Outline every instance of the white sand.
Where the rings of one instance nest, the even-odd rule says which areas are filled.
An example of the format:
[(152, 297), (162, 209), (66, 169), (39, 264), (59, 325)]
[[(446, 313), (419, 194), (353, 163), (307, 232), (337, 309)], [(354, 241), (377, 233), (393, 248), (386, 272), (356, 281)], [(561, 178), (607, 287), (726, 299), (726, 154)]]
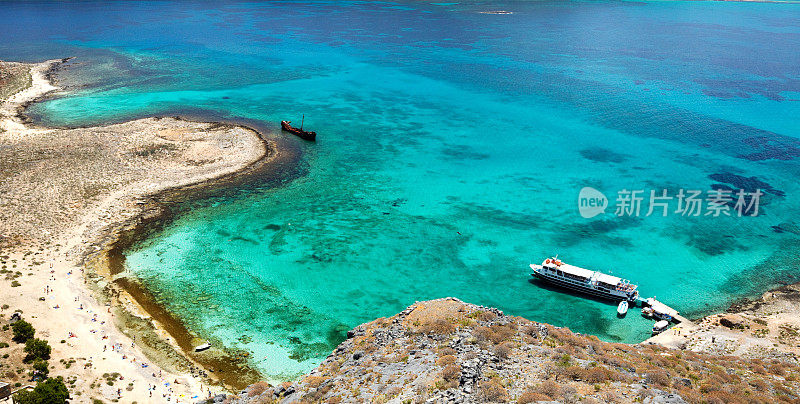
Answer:
[[(104, 236), (108, 226), (139, 214), (136, 198), (167, 188), (205, 181), (240, 169), (263, 157), (266, 151), (263, 144), (256, 134), (243, 128), (207, 129), (210, 125), (183, 121), (147, 119), (111, 126), (120, 133), (131, 136), (130, 145), (173, 143), (181, 146), (174, 156), (151, 162), (134, 163), (132, 167), (109, 167), (110, 174), (97, 178), (104, 188), (84, 201), (71, 192), (84, 176), (76, 169), (76, 177), (49, 185), (32, 180), (39, 171), (30, 170), (0, 178), (0, 197), (5, 191), (5, 209), (12, 210), (0, 232), (20, 230), (18, 235), (6, 234), (0, 240), (18, 240), (17, 244), (0, 251), (0, 256), (9, 254), (8, 269), (21, 271), (20, 287), (10, 287), (11, 280), (0, 280), (0, 303), (9, 305), (2, 323), (16, 309), (21, 310), (25, 319), (33, 324), (37, 331), (37, 337), (47, 339), (53, 348), (51, 376), (78, 377), (70, 391), (74, 402), (91, 402), (91, 398), (117, 399), (123, 403), (172, 402), (189, 403), (222, 391), (220, 386), (207, 387), (203, 381), (188, 374), (170, 373), (149, 360), (134, 342), (115, 327), (112, 308), (98, 302), (93, 295), (79, 263), (92, 243)], [(32, 67), (33, 82), (31, 87), (15, 95), (0, 106), (0, 145), (12, 147), (35, 137), (95, 135), (90, 129), (54, 130), (27, 125), (15, 116), (17, 108), (25, 102), (57, 89), (49, 83), (44, 74), (51, 65), (47, 62)], [(124, 295), (119, 300), (130, 303), (127, 310), (143, 318), (148, 317)], [(125, 378), (107, 386), (103, 375), (118, 372)], [(126, 159), (125, 144), (108, 158)], [(67, 206), (66, 211), (55, 209), (48, 214), (47, 209), (56, 204)], [(51, 197), (53, 201), (28, 209), (30, 205)], [(43, 160), (30, 163), (30, 167), (48, 163)], [(62, 361), (76, 361), (67, 370)], [(37, 212), (48, 217), (37, 217)]]

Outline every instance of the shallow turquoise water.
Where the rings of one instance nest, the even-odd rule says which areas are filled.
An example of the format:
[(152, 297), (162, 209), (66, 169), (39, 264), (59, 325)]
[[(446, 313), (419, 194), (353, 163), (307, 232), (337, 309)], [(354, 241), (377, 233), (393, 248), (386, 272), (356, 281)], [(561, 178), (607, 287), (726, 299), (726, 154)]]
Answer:
[[(290, 139), (302, 152), (301, 162), (286, 172), (287, 183), (192, 204), (166, 229), (129, 252), (127, 264), (167, 307), (215, 343), (252, 350), (254, 361), (272, 380), (291, 378), (314, 367), (356, 324), (395, 313), (417, 300), (451, 296), (615, 341), (635, 342), (646, 338), (651, 324), (634, 313), (617, 320), (614, 305), (585, 299), (529, 282), (528, 264), (554, 254), (573, 264), (611, 272), (638, 282), (644, 296), (654, 296), (691, 317), (721, 309), (737, 298), (757, 294), (776, 284), (798, 281), (798, 183), (800, 147), (800, 5), (685, 2), (544, 2), (471, 2), (442, 5), (413, 2), (196, 3), (190, 6), (158, 3), (3, 4), (0, 20), (11, 21), (8, 41), (0, 42), (0, 58), (29, 60), (76, 55), (78, 64), (59, 75), (75, 92), (35, 106), (30, 113), (41, 122), (59, 125), (82, 125), (152, 114), (187, 112), (254, 119), (277, 129), (280, 119), (300, 119), (320, 134), (316, 145)], [(599, 189), (613, 202), (621, 189), (710, 190), (713, 185), (766, 189), (759, 217), (615, 217), (611, 208), (606, 215), (584, 220), (577, 211), (577, 194), (584, 185)], [(496, 10), (513, 11), (510, 15), (484, 14)]]

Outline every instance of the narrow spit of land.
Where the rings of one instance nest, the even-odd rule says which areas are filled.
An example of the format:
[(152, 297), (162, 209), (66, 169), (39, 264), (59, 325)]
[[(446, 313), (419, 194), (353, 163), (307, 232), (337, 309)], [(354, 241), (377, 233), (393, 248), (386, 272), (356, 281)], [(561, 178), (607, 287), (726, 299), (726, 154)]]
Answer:
[[(193, 402), (223, 390), (224, 386), (237, 388), (258, 379), (258, 374), (235, 356), (214, 348), (198, 355), (190, 351), (196, 339), (165, 313), (151, 313), (145, 293), (136, 293), (135, 282), (111, 271), (108, 253), (123, 234), (141, 226), (143, 221), (164, 216), (164, 206), (159, 203), (159, 195), (212, 186), (221, 180), (268, 164), (280, 155), (275, 145), (250, 128), (229, 124), (188, 121), (174, 118), (147, 118), (106, 126), (66, 129), (40, 127), (30, 123), (22, 113), (28, 104), (60, 92), (48, 77), (63, 61), (55, 60), (37, 64), (0, 62), (0, 250), (0, 265), (3, 270), (0, 291), (0, 320), (4, 325), (15, 310), (38, 331), (36, 337), (48, 340), (53, 347), (51, 376), (65, 375), (73, 397), (82, 402), (97, 398), (127, 402), (150, 402), (170, 399), (174, 402)], [(5, 349), (10, 362), (0, 369), (0, 380), (27, 385), (27, 365), (22, 364), (22, 346), (16, 343)]]

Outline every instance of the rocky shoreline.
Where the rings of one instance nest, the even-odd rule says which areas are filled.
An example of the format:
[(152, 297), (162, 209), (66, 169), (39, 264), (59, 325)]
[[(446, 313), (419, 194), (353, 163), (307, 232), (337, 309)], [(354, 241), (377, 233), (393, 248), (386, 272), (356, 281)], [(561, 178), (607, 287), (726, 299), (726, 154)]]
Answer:
[(577, 334), (566, 329), (507, 315), (496, 309), (469, 304), (453, 298), (416, 303), (393, 317), (379, 319), (357, 327), (348, 334), (348, 338), (315, 370), (298, 382), (272, 386), (260, 383), (249, 386), (237, 397), (227, 398), (227, 402), (241, 404), (275, 402), (291, 403), (314, 402), (386, 402), (409, 403), (508, 402), (527, 403), (543, 401), (571, 402), (658, 403), (752, 403), (795, 402), (800, 400), (800, 364), (786, 358), (754, 359), (667, 348), (653, 344), (632, 345), (602, 342), (595, 337)]
[(662, 345), (667, 347), (721, 355), (735, 355), (742, 358), (764, 360), (778, 359), (794, 363), (800, 362), (800, 283), (777, 288), (763, 294), (759, 299), (743, 300), (732, 304), (726, 312), (710, 315), (696, 321), (690, 326), (679, 325), (664, 333), (652, 338), (648, 342)]
[[(64, 341), (55, 348), (54, 359), (82, 363), (83, 370), (54, 369), (54, 374), (80, 375), (83, 382), (73, 386), (80, 395), (102, 394), (111, 400), (112, 394), (104, 390), (101, 376), (130, 368), (126, 378), (131, 380), (123, 402), (147, 402), (149, 386), (159, 384), (157, 379), (173, 375), (174, 381), (162, 397), (206, 394), (224, 388), (239, 388), (260, 378), (239, 353), (212, 349), (200, 355), (193, 352), (196, 337), (165, 310), (154, 304), (145, 289), (125, 274), (120, 251), (171, 218), (171, 208), (184, 201), (266, 180), (279, 168), (290, 166), (297, 152), (247, 126), (222, 122), (201, 122), (169, 117), (146, 118), (104, 126), (77, 128), (44, 128), (31, 123), (23, 111), (33, 102), (61, 94), (51, 81), (56, 68), (66, 60), (55, 60), (33, 65), (13, 64), (16, 82), (24, 83), (28, 74), (27, 88), (13, 89), (0, 107), (0, 146), (5, 157), (0, 169), (0, 253), (5, 267), (25, 263), (29, 272), (5, 277), (20, 287), (0, 287), (2, 300), (15, 303), (7, 309), (21, 311), (42, 333)], [(105, 350), (111, 340), (131, 347), (131, 352), (116, 359)], [(66, 338), (67, 330), (82, 342), (74, 343)], [(158, 367), (137, 365), (152, 360)], [(38, 298), (45, 291), (52, 296)]]

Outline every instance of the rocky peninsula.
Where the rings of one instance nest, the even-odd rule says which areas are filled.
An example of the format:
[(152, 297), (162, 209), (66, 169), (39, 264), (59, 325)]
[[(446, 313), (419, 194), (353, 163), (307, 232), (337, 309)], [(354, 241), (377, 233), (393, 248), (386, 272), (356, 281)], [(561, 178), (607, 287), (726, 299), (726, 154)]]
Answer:
[[(53, 72), (67, 61), (55, 60), (36, 64), (0, 63), (0, 262), (2, 276), (0, 321), (4, 324), (15, 311), (34, 326), (38, 337), (47, 339), (53, 347), (50, 374), (66, 377), (73, 398), (82, 403), (96, 398), (124, 402), (149, 402), (154, 398), (184, 402), (220, 391), (226, 386), (241, 386), (258, 379), (257, 373), (249, 369), (237, 355), (215, 349), (194, 356), (195, 337), (175, 320), (148, 304), (147, 294), (115, 266), (115, 250), (147, 223), (170, 214), (169, 205), (190, 194), (236, 181), (239, 176), (264, 170), (281, 155), (275, 144), (253, 129), (239, 125), (161, 117), (146, 118), (110, 125), (80, 128), (52, 128), (36, 126), (25, 117), (24, 110), (31, 102), (59, 94), (60, 88), (51, 81)], [(13, 344), (5, 349), (8, 358), (3, 360), (2, 379), (19, 387), (27, 380), (21, 345)], [(7, 325), (0, 336), (11, 338)]]

